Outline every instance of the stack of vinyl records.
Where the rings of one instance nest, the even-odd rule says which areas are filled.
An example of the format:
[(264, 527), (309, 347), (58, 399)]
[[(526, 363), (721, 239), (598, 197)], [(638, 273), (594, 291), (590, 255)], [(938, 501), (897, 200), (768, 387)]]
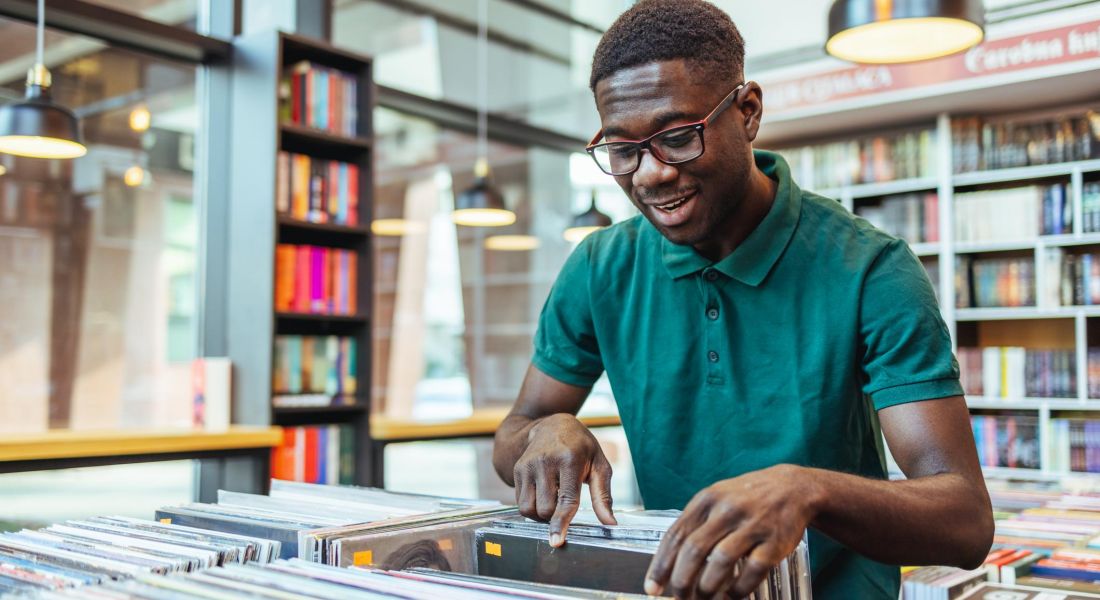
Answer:
[(233, 600), (244, 597), (281, 599), (312, 598), (368, 599), (397, 598), (412, 600), (435, 600), (441, 598), (452, 600), (514, 599), (641, 600), (642, 596), (629, 595), (496, 579), (474, 575), (447, 573), (423, 569), (402, 572), (337, 568), (296, 559), (278, 561), (269, 565), (231, 565), (192, 574), (173, 576), (140, 576), (133, 579), (74, 591), (40, 595), (42, 599), (63, 598), (158, 600), (218, 599)]
[(210, 568), (253, 561), (269, 563), (279, 554), (279, 543), (265, 539), (226, 534), (151, 521), (121, 517), (98, 517), (85, 520), (74, 520), (35, 531), (27, 530), (0, 535), (0, 595), (18, 595), (101, 583), (135, 577), (197, 571)]
[(333, 564), (344, 566), (357, 563), (363, 566), (378, 564), (373, 556), (343, 552), (339, 544), (333, 551), (327, 542), (373, 527), (423, 524), (430, 521), (474, 517), (484, 514), (498, 515), (509, 510), (496, 501), (468, 500), (390, 492), (369, 488), (341, 487), (272, 480), (270, 496), (219, 491), (217, 504), (197, 503), (162, 508), (155, 513), (158, 519), (205, 529), (266, 538), (282, 542), (281, 558), (300, 557), (319, 562), (327, 561), (331, 553)]
[[(625, 593), (642, 593), (646, 572), (663, 536), (679, 515), (680, 511), (620, 511), (616, 513), (617, 526), (602, 525), (592, 511), (578, 511), (567, 532), (565, 545), (557, 549), (549, 545), (549, 528), (547, 524), (521, 518), (500, 519), (476, 532), (478, 574), (482, 575), (557, 585), (563, 585)], [(807, 599), (811, 597), (810, 565), (805, 538), (793, 553), (770, 571), (769, 575), (751, 597), (755, 600), (788, 599)]]

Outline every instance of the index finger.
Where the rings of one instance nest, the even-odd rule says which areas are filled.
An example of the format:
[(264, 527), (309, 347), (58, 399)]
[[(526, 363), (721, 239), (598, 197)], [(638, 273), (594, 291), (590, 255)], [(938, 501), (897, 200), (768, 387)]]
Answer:
[(646, 576), (645, 587), (646, 593), (650, 595), (661, 595), (669, 578), (677, 556), (685, 539), (696, 529), (701, 519), (695, 515), (706, 512), (693, 510), (690, 503), (688, 508), (665, 533), (653, 558)]
[(579, 509), (580, 479), (576, 471), (569, 467), (565, 467), (560, 470), (558, 475), (559, 479), (557, 502), (549, 524), (551, 546), (560, 547), (564, 542), (568, 527)]

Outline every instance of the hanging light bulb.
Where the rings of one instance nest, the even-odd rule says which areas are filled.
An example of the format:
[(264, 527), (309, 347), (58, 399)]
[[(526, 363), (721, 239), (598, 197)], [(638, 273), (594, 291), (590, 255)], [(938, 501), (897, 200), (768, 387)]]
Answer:
[(5, 165), (0, 164), (0, 176), (1, 176), (7, 173), (7, 169)]
[(980, 43), (984, 36), (984, 14), (982, 0), (835, 0), (829, 12), (827, 52), (840, 59), (866, 64), (888, 64), (920, 61), (945, 56), (966, 50)]
[(151, 114), (148, 108), (144, 105), (139, 105), (130, 112), (128, 120), (130, 128), (136, 132), (145, 132), (151, 127)]
[(39, 0), (36, 39), (36, 64), (28, 71), (25, 97), (23, 101), (0, 106), (0, 152), (23, 156), (39, 158), (66, 159), (82, 156), (88, 151), (83, 144), (79, 121), (72, 111), (53, 102), (50, 97), (51, 75), (44, 65), (43, 54), (44, 14), (44, 0)]
[(488, 0), (479, 0), (478, 23), (478, 130), (477, 138), (478, 158), (475, 167), (475, 180), (471, 187), (462, 192), (455, 200), (455, 209), (451, 217), (456, 224), (468, 226), (505, 226), (514, 223), (516, 218), (514, 213), (506, 208), (503, 196), (491, 182), (489, 165), (487, 157), (488, 49), (487, 30), (488, 12)]
[(136, 187), (140, 186), (144, 183), (146, 174), (144, 169), (137, 165), (133, 165), (124, 172), (123, 180), (126, 185), (130, 187)]
[(591, 194), (591, 203), (589, 209), (583, 213), (574, 216), (570, 227), (565, 230), (563, 236), (565, 240), (574, 243), (578, 243), (590, 234), (598, 230), (611, 225), (612, 221), (611, 217), (599, 211), (596, 205), (596, 192), (593, 190)]
[(379, 236), (402, 236), (425, 233), (426, 228), (423, 222), (410, 220), (401, 218), (384, 218), (372, 220), (371, 227), (372, 233)]

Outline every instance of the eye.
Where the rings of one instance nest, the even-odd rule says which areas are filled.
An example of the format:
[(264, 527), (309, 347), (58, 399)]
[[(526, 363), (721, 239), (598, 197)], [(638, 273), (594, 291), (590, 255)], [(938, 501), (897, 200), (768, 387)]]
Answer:
[(672, 148), (679, 148), (693, 143), (696, 137), (696, 133), (692, 130), (683, 130), (685, 131), (671, 132), (660, 137), (660, 143), (664, 146)]
[(609, 154), (615, 158), (628, 158), (633, 157), (636, 152), (636, 146), (632, 144), (614, 144), (606, 147)]

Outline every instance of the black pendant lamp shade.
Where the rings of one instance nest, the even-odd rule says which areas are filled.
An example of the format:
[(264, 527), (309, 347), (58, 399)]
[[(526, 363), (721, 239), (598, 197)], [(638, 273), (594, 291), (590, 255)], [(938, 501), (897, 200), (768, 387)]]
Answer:
[(457, 196), (455, 202), (455, 209), (452, 214), (453, 221), (458, 225), (473, 226), (504, 226), (513, 224), (516, 219), (515, 213), (506, 208), (503, 196), (490, 181), (488, 163), (482, 158), (477, 161), (475, 168), (475, 181), (471, 186)]
[[(86, 154), (86, 148), (83, 144), (80, 124), (74, 112), (51, 101), (49, 91), (49, 73), (39, 65), (29, 73), (25, 97), (23, 101), (0, 106), (0, 152), (39, 158), (75, 158)], [(41, 69), (44, 74), (35, 72)]]
[(610, 226), (613, 223), (611, 217), (599, 211), (596, 205), (596, 195), (593, 191), (591, 198), (591, 204), (588, 210), (574, 217), (570, 226), (564, 233), (564, 238), (568, 241), (576, 243), (581, 241), (586, 236), (602, 228)]
[(984, 10), (981, 0), (835, 0), (829, 12), (827, 52), (840, 59), (867, 64), (887, 64), (912, 62), (941, 57), (963, 51), (980, 43), (984, 37)]

